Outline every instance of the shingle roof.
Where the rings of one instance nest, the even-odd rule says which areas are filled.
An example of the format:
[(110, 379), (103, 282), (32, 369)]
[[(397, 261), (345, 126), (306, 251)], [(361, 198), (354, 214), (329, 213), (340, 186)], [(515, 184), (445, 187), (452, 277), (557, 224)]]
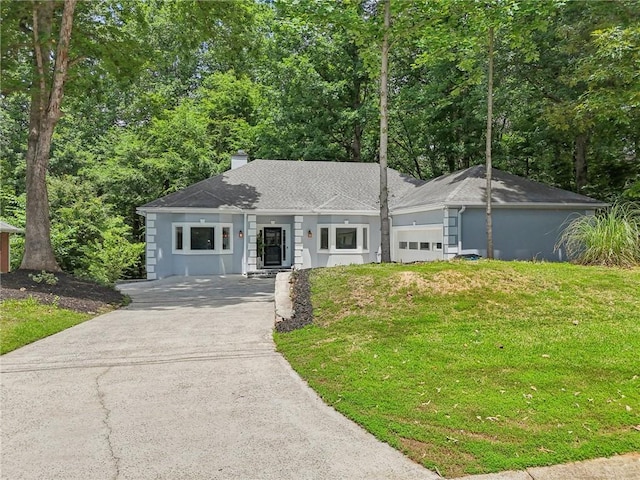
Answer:
[(14, 226), (3, 221), (0, 221), (0, 232), (17, 233), (22, 233), (23, 229)]
[[(473, 167), (436, 178), (416, 189), (396, 204), (395, 209), (400, 209), (431, 205), (478, 205), (486, 203), (486, 169), (484, 165), (478, 165)], [(547, 204), (568, 205), (583, 204), (595, 207), (606, 205), (595, 199), (568, 191), (556, 188), (492, 168), (492, 202), (497, 205), (530, 204)]]
[[(141, 209), (164, 207), (225, 208), (272, 210), (327, 211), (366, 211), (377, 212), (379, 208), (379, 165), (375, 163), (356, 163), (312, 161), (256, 160), (243, 166), (202, 181), (146, 204)], [(389, 199), (390, 208), (425, 182), (389, 169), (388, 173)]]
[[(323, 213), (334, 211), (375, 212), (379, 211), (379, 165), (374, 163), (359, 163), (308, 161), (256, 160), (241, 167), (202, 181), (146, 204), (140, 209), (157, 208), (206, 208), (298, 211)], [(391, 211), (423, 206), (481, 205), (485, 203), (486, 182), (484, 165), (479, 165), (425, 182), (402, 174), (392, 169), (388, 170), (389, 204)], [(595, 199), (533, 181), (493, 168), (493, 201), (495, 205), (535, 204), (604, 206), (605, 204)]]

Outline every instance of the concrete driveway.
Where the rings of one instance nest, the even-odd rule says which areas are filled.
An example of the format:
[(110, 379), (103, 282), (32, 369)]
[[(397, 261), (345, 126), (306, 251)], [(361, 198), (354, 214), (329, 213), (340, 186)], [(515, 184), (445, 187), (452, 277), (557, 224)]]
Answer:
[(112, 312), (1, 357), (2, 402), (1, 478), (6, 479), (350, 479), (434, 479), (439, 477), (402, 456), (323, 404), (274, 349), (271, 334), (273, 322), (273, 280), (226, 277), (174, 278), (123, 285), (121, 289), (133, 297), (133, 303), (127, 308)]

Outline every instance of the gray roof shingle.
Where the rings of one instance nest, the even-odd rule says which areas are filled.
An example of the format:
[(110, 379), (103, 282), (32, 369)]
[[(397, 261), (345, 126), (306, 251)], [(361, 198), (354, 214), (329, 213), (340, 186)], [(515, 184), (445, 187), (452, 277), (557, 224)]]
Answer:
[[(231, 208), (267, 210), (331, 211), (366, 211), (377, 212), (379, 208), (379, 165), (375, 163), (357, 163), (309, 161), (256, 160), (243, 166), (202, 181), (146, 204), (141, 209), (164, 207)], [(408, 194), (426, 182), (388, 169), (389, 203), (391, 208)]]
[[(197, 183), (146, 204), (140, 209), (159, 208), (200, 208), (297, 211), (318, 213), (337, 211), (369, 212), (373, 213), (379, 211), (379, 165), (375, 163), (358, 163), (311, 161), (256, 160), (243, 166)], [(423, 206), (480, 205), (485, 203), (486, 185), (484, 165), (479, 165), (425, 182), (388, 168), (389, 204), (391, 211)], [(533, 181), (495, 169), (493, 169), (493, 201), (495, 205), (537, 204), (604, 206), (602, 202), (588, 197)]]
[(2, 221), (0, 221), (0, 232), (3, 233), (23, 233), (24, 230), (20, 228), (14, 226), (6, 222)]
[[(429, 181), (409, 194), (396, 204), (395, 208), (400, 209), (431, 205), (478, 205), (486, 203), (486, 169), (484, 165), (479, 165), (470, 168), (439, 177)], [(496, 169), (492, 169), (492, 200), (494, 204), (501, 205), (528, 204), (544, 204), (571, 205), (582, 204), (594, 207), (604, 206), (604, 203), (586, 196), (553, 187), (521, 177)]]

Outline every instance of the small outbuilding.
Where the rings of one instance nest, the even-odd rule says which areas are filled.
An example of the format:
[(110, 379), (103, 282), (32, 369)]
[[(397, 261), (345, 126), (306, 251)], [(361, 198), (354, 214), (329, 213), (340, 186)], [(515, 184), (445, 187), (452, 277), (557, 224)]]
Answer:
[(23, 233), (23, 230), (19, 228), (9, 224), (3, 221), (0, 221), (0, 273), (6, 273), (10, 271), (10, 243), (9, 238), (10, 234), (15, 233)]

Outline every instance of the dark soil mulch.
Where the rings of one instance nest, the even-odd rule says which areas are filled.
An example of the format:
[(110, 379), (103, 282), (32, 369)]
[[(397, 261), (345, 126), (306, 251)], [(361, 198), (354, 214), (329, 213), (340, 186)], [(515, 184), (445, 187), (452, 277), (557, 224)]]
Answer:
[(313, 323), (313, 310), (311, 300), (311, 295), (309, 277), (311, 269), (299, 270), (294, 271), (291, 277), (292, 287), (292, 300), (294, 313), (291, 319), (284, 320), (276, 324), (276, 330), (279, 332), (289, 332)]
[(111, 309), (122, 305), (126, 299), (124, 295), (112, 288), (87, 280), (82, 280), (63, 272), (55, 272), (58, 282), (54, 285), (49, 285), (44, 282), (36, 283), (28, 274), (39, 275), (41, 271), (17, 270), (2, 275), (0, 279), (0, 300), (11, 299), (22, 299), (32, 297), (45, 304), (55, 304), (62, 308), (89, 313), (97, 313), (106, 309)]

